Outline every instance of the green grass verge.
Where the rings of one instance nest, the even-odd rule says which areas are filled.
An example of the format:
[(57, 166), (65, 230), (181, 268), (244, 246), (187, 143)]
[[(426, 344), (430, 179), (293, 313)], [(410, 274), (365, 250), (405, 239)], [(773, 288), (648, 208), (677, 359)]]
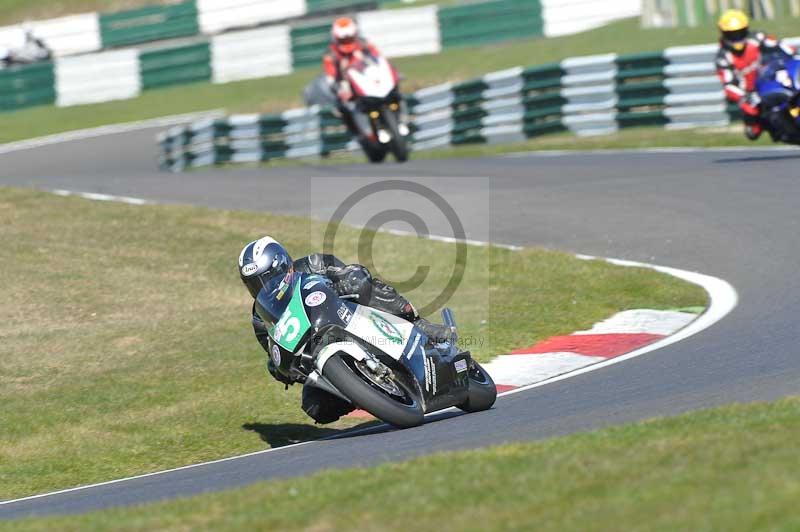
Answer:
[(727, 530), (797, 530), (800, 526), (796, 503), (800, 490), (795, 442), (800, 434), (800, 399), (787, 399), (775, 403), (725, 407), (533, 443), (506, 445), (473, 451), (433, 455), (403, 463), (372, 468), (328, 471), (305, 478), (258, 484), (241, 489), (141, 507), (106, 511), (78, 517), (30, 520), (6, 523), (5, 529), (19, 531), (48, 530), (183, 530), (192, 529), (227, 530), (405, 530), (412, 516), (415, 530), (466, 531), (477, 530)]
[[(323, 224), (305, 219), (179, 206), (131, 206), (60, 197), (35, 191), (0, 188), (0, 259), (4, 272), (0, 295), (0, 428), (0, 500), (218, 458), (334, 433), (358, 421), (349, 420), (325, 428), (314, 426), (299, 408), (299, 386), (286, 392), (263, 371), (264, 354), (253, 337), (249, 322), (250, 299), (239, 281), (234, 263), (243, 244), (266, 232), (282, 240), (296, 257), (320, 247)], [(455, 310), (464, 337), (476, 339), (471, 351), (481, 360), (549, 336), (586, 328), (620, 310), (635, 308), (669, 308), (706, 305), (706, 296), (699, 288), (651, 271), (615, 267), (605, 263), (580, 261), (568, 254), (534, 249), (516, 252), (493, 248), (469, 247), (465, 279), (448, 304)], [(402, 279), (417, 268), (421, 256), (433, 272), (420, 288), (408, 293), (413, 302), (427, 301), (447, 283), (455, 247), (450, 244), (379, 234), (374, 245), (375, 264), (387, 279)], [(345, 260), (356, 261), (359, 231), (341, 228), (336, 250)]]
[[(0, 115), (0, 143), (69, 130), (167, 115), (225, 107), (229, 112), (276, 112), (301, 105), (301, 90), (319, 71), (315, 68), (306, 68), (288, 76), (218, 85), (202, 83), (150, 91), (133, 100), (64, 108), (47, 106)], [(638, 20), (630, 19), (577, 35), (548, 39), (521, 40), (494, 45), (448, 49), (437, 55), (397, 59), (396, 64), (407, 79), (403, 87), (409, 91), (443, 82), (469, 79), (494, 71), (519, 65), (530, 66), (575, 56), (610, 52), (627, 53), (662, 49), (674, 45), (708, 43), (717, 37), (712, 27), (695, 28), (642, 30)], [(799, 19), (785, 19), (778, 21), (765, 21), (763, 27), (780, 35), (795, 35)]]

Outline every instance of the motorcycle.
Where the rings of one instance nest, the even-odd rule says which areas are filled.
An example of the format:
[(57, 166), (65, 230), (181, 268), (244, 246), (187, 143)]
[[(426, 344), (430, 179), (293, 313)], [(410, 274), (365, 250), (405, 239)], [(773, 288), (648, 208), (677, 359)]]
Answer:
[[(316, 387), (338, 397), (396, 427), (405, 428), (422, 425), (425, 414), (456, 406), (467, 413), (490, 409), (496, 400), (496, 387), (488, 373), (466, 352), (460, 351), (455, 341), (431, 345), (426, 337), (413, 323), (374, 308), (362, 305), (336, 294), (323, 276), (290, 271), (285, 277), (274, 280), (261, 290), (256, 300), (256, 311), (269, 327), (269, 356), (276, 369), (291, 381)], [(441, 313), (445, 324), (455, 327), (453, 312), (445, 308)]]
[(783, 57), (774, 57), (766, 60), (760, 69), (758, 78), (756, 82), (756, 90), (761, 99), (761, 119), (765, 127), (770, 133), (773, 140), (791, 144), (800, 145), (800, 62), (797, 58)]
[(402, 97), (399, 90), (399, 78), (396, 70), (384, 57), (365, 54), (348, 65), (344, 73), (345, 82), (349, 84), (354, 96), (354, 100), (345, 104), (350, 107), (354, 127), (363, 150), (371, 162), (382, 162), (390, 151), (398, 162), (406, 162), (409, 155), (407, 139), (410, 131), (402, 118)]
[(36, 37), (29, 31), (25, 31), (20, 38), (19, 46), (13, 48), (0, 46), (0, 70), (9, 68), (20, 65), (26, 65), (52, 59), (52, 52), (42, 40)]

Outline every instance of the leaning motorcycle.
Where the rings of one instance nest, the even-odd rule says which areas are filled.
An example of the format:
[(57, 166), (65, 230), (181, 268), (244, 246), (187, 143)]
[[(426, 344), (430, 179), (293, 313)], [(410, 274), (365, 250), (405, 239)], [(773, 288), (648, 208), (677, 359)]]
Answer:
[[(345, 400), (393, 426), (404, 428), (422, 425), (425, 414), (455, 406), (467, 412), (486, 410), (494, 404), (497, 392), (491, 377), (467, 352), (459, 351), (456, 342), (446, 342), (433, 345), (412, 322), (338, 296), (323, 276), (292, 272), (280, 279), (275, 279), (261, 290), (256, 300), (256, 311), (269, 326), (270, 358), (276, 369), (291, 381), (316, 387)], [(441, 312), (445, 324), (456, 327), (452, 311), (445, 309)]]
[(761, 100), (761, 118), (764, 125), (774, 140), (790, 144), (800, 145), (800, 61), (794, 58), (782, 57), (775, 57), (765, 61), (760, 70), (756, 85), (756, 90)]
[(344, 79), (351, 87), (353, 94), (353, 101), (345, 104), (353, 115), (353, 120), (359, 141), (370, 162), (383, 162), (388, 152), (392, 153), (398, 162), (406, 162), (409, 155), (407, 139), (410, 130), (403, 120), (403, 102), (399, 87), (399, 78), (396, 70), (384, 57), (366, 54), (354, 61), (344, 71)]

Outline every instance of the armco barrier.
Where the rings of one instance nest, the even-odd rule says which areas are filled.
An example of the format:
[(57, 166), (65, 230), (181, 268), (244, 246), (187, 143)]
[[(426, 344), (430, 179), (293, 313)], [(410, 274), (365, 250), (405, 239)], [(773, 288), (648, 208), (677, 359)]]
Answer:
[(622, 18), (641, 16), (642, 11), (642, 0), (616, 0), (612, 2), (593, 0), (540, 0), (543, 8), (544, 32), (545, 37), (553, 37), (572, 34), (599, 27)]
[(57, 105), (66, 106), (88, 104), (136, 97), (141, 91), (141, 79), (139, 69), (138, 50), (121, 50), (119, 51), (60, 58), (55, 61)]
[[(240, 80), (285, 75), (292, 71), (291, 40), (288, 26), (282, 25), (261, 28), (240, 32), (234, 32), (216, 36), (211, 40), (212, 76), (213, 83), (225, 83)], [(271, 53), (263, 53), (267, 49)]]
[(443, 47), (497, 42), (515, 38), (543, 36), (544, 24), (541, 5), (538, 1), (512, 0), (496, 0), (488, 2), (441, 8), (439, 12), (439, 22)]
[[(126, 48), (139, 65), (136, 83), (129, 81), (129, 68), (125, 68), (124, 81), (88, 79), (84, 74), (90, 69), (83, 60), (61, 62), (56, 69), (58, 83), (47, 82), (36, 90), (41, 95), (55, 89), (58, 106), (134, 97), (143, 89), (207, 80), (217, 83), (287, 74), (299, 67), (317, 66), (328, 45), (330, 20), (318, 19), (309, 23), (271, 25), (213, 35), (208, 42), (139, 51)], [(294, 18), (310, 13), (327, 13), (348, 7), (378, 5), (376, 1), (350, 0), (340, 2), (293, 0), (189, 0), (179, 3), (105, 15), (99, 19), (95, 13), (36, 23), (33, 32), (52, 36), (58, 56), (94, 51), (101, 47), (101, 33), (106, 46), (121, 46), (145, 40), (187, 36), (199, 29), (210, 34), (242, 26), (257, 26), (276, 19)], [(547, 32), (549, 16), (559, 13), (558, 5), (538, 0), (489, 0), (440, 10), (437, 5), (391, 10), (361, 12), (356, 16), (363, 32), (388, 58), (438, 53), (443, 47), (494, 42), (541, 35)], [(599, 0), (568, 0), (565, 5), (571, 9), (584, 8), (591, 14), (603, 2)], [(620, 8), (602, 8), (603, 20), (607, 21), (628, 13), (627, 3), (636, 0), (621, 0)], [(112, 51), (89, 56), (99, 64), (118, 65), (118, 51)], [(20, 101), (48, 101), (40, 97), (32, 99), (22, 95)], [(582, 25), (560, 30), (565, 33), (586, 26)], [(83, 78), (88, 80), (84, 91), (78, 85)], [(1, 42), (6, 30), (0, 29)], [(591, 15), (591, 24), (599, 20)], [(2, 108), (14, 108), (10, 103)]]
[(11, 111), (36, 105), (51, 104), (55, 102), (55, 77), (53, 65), (50, 61), (36, 64), (16, 67), (5, 70), (0, 70), (0, 111)]
[[(313, 18), (331, 14), (378, 8), (379, 3), (375, 0), (186, 0), (128, 10), (106, 13), (86, 13), (27, 23), (37, 37), (42, 38), (59, 57), (142, 43), (209, 34), (214, 34), (236, 28), (244, 28), (263, 25), (278, 21), (287, 21), (307, 17)], [(0, 27), (0, 46), (14, 47), (22, 34), (20, 25)]]
[(199, 32), (197, 7), (195, 0), (176, 4), (160, 6), (150, 6), (138, 9), (100, 15), (100, 26), (103, 48), (124, 46), (146, 42), (170, 39), (195, 35)]
[(155, 88), (210, 80), (212, 75), (211, 68), (211, 53), (209, 43), (199, 43), (179, 47), (143, 52), (140, 56), (140, 67), (143, 90)]
[[(659, 52), (620, 56), (609, 54), (565, 59), (561, 62), (529, 68), (519, 67), (489, 74), (481, 78), (457, 84), (446, 84), (419, 90), (408, 98), (413, 148), (417, 150), (474, 143), (511, 143), (555, 132), (568, 131), (580, 136), (608, 134), (623, 128), (642, 126), (662, 126), (668, 128), (684, 128), (725, 125), (738, 118), (738, 109), (726, 103), (721, 85), (714, 72), (714, 44), (672, 48)], [(329, 109), (309, 108), (273, 115), (234, 117), (173, 129), (159, 136), (162, 168), (174, 170), (222, 163), (267, 161), (278, 158), (305, 157), (358, 148)]]
[(436, 5), (424, 7), (398, 10), (388, 12), (384, 11), (377, 11), (358, 13), (357, 20), (360, 31), (364, 37), (378, 44), (382, 53), (389, 57), (398, 57), (437, 53), (441, 51), (441, 43)]
[[(97, 51), (102, 48), (98, 16), (95, 12), (32, 22), (29, 25), (34, 34), (45, 41), (56, 56), (63, 56)], [(20, 26), (10, 26), (0, 28), (0, 46), (8, 46), (13, 48), (23, 35)]]

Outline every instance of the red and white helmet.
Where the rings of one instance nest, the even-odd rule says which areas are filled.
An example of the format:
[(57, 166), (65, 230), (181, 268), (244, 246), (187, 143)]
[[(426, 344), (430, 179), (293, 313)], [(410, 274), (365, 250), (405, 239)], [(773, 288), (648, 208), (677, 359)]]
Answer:
[(334, 21), (331, 32), (333, 43), (340, 53), (347, 55), (351, 54), (357, 49), (358, 29), (357, 25), (353, 19), (349, 17), (341, 17)]

